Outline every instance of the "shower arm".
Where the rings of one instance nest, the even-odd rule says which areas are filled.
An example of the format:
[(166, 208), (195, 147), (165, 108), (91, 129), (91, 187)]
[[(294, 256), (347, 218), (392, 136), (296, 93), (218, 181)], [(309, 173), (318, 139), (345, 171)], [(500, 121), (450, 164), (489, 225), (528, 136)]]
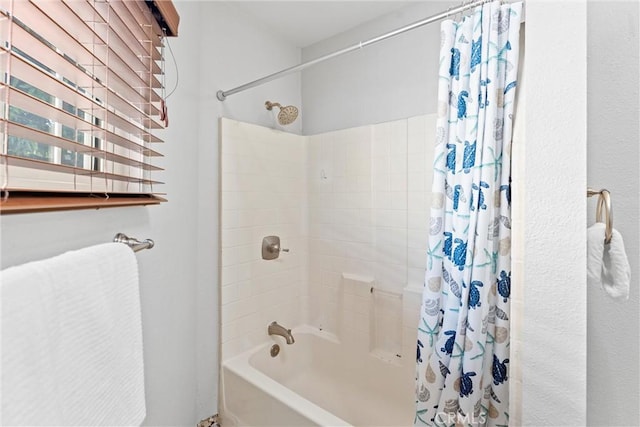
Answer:
[(229, 96), (254, 87), (302, 70), (311, 66), (356, 50), (358, 50), (370, 45), (403, 33), (446, 18), (450, 16), (484, 4), (490, 0), (477, 0), (457, 7), (451, 8), (446, 11), (413, 23), (406, 26), (381, 35), (328, 54), (312, 60), (304, 62), (237, 87), (225, 91), (221, 90), (217, 91), (216, 96), (219, 101), (223, 101)]
[(269, 101), (266, 101), (265, 104), (266, 109), (270, 111), (274, 108), (272, 107), (277, 107), (281, 109), (282, 109), (282, 105), (279, 103), (273, 103)]

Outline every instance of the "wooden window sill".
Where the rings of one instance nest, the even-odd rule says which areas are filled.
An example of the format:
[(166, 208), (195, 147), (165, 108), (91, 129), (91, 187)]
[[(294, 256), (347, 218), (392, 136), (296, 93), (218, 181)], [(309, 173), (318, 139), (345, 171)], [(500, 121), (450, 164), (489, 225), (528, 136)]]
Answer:
[(11, 214), (89, 209), (95, 209), (116, 207), (157, 205), (168, 200), (156, 195), (140, 195), (120, 194), (110, 195), (107, 199), (102, 193), (101, 195), (84, 193), (80, 194), (70, 193), (20, 193), (12, 192), (7, 200), (0, 203), (0, 215)]

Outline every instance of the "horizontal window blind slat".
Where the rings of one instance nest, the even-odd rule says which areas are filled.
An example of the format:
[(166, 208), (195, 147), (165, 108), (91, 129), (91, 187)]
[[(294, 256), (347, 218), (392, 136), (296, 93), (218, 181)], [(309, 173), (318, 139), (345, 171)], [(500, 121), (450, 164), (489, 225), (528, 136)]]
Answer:
[(138, 73), (148, 73), (147, 69), (137, 60), (133, 63), (129, 63), (110, 46), (113, 42), (110, 38), (100, 34), (100, 28), (105, 26), (97, 25), (93, 29), (79, 17), (65, 4), (59, 1), (48, 0), (43, 2), (39, 2), (35, 5), (53, 22), (57, 23), (63, 28), (73, 29), (75, 39), (80, 43), (85, 45), (90, 43), (93, 48), (93, 56), (115, 73), (123, 78), (146, 99), (150, 99), (154, 92), (151, 88), (158, 88), (162, 85), (151, 75), (142, 76)]
[(164, 33), (161, 28), (157, 21), (153, 17), (149, 7), (145, 4), (147, 0), (145, 2), (137, 1), (123, 1), (122, 3), (128, 8), (130, 12), (135, 18), (137, 22), (144, 23), (146, 25), (150, 22), (151, 25), (150, 28), (151, 33), (157, 35), (163, 35)]
[(58, 84), (57, 80), (67, 79), (88, 95), (80, 95), (84, 100), (77, 100), (79, 108), (88, 108), (94, 103), (89, 98), (92, 94), (94, 98), (102, 99), (106, 98), (107, 88), (83, 70), (70, 62), (62, 55), (41, 43), (21, 26), (13, 25), (12, 43), (14, 47), (34, 58), (46, 58), (46, 64), (43, 60), (39, 61), (58, 74), (60, 78), (45, 72), (24, 58), (14, 50), (10, 52), (4, 49), (4, 53), (11, 56), (12, 65), (11, 74), (25, 81), (46, 91), (54, 84)]
[[(107, 68), (105, 64), (96, 59), (90, 51), (65, 31), (59, 27), (37, 8), (27, 1), (19, 0), (15, 4), (20, 13), (21, 21), (30, 28), (36, 28), (40, 29), (39, 35), (43, 37), (59, 51), (57, 56), (45, 57), (52, 63), (48, 66), (54, 70), (63, 66), (60, 61), (66, 61), (65, 56), (82, 68), (93, 80), (93, 90), (97, 91), (100, 86), (104, 87), (107, 81), (113, 92), (120, 94), (127, 99), (134, 105), (142, 109), (151, 102), (160, 103), (160, 96), (152, 90), (142, 94), (133, 88), (116, 73)], [(1, 20), (0, 25), (7, 25), (8, 20)], [(146, 114), (156, 115), (156, 111), (150, 111)], [(4, 34), (12, 30), (8, 28), (3, 30)], [(6, 1), (0, 0), (0, 4)], [(18, 42), (22, 41), (18, 37)], [(57, 28), (52, 29), (53, 25)]]
[[(28, 1), (18, 1), (13, 4), (14, 14), (26, 26), (33, 29), (38, 29), (37, 33), (75, 62), (79, 64), (92, 64), (94, 60), (93, 54), (83, 45), (79, 43), (69, 34), (55, 23), (52, 23), (46, 15)], [(98, 81), (106, 81), (106, 76), (104, 63), (102, 67), (86, 68)], [(1, 0), (0, 3), (5, 11), (11, 7), (11, 2), (6, 0)], [(2, 33), (7, 33), (13, 30), (10, 28), (5, 28)], [(2, 22), (11, 25), (8, 19)], [(8, 17), (8, 12), (4, 12), (4, 16)]]
[(93, 153), (93, 157), (102, 159), (122, 165), (129, 166), (141, 169), (145, 171), (151, 172), (152, 171), (156, 172), (163, 171), (164, 169), (149, 163), (138, 161), (132, 158), (128, 157), (105, 151), (99, 151)]
[[(101, 120), (108, 120), (106, 111), (117, 111), (132, 119), (137, 119), (141, 126), (148, 128), (152, 123), (153, 129), (160, 129), (161, 125), (139, 110), (120, 96), (99, 85), (91, 89), (92, 93), (88, 93), (83, 89), (74, 88), (71, 84), (50, 74), (28, 62), (20, 56), (4, 51), (7, 55), (11, 54), (11, 74), (21, 80), (77, 108), (87, 112), (94, 111), (93, 115)], [(109, 110), (95, 99), (110, 103)], [(159, 111), (154, 105), (153, 110), (146, 108), (151, 112)], [(78, 78), (82, 80), (82, 74), (81, 70)], [(90, 83), (90, 79), (83, 82)]]
[[(20, 0), (13, 2), (15, 16), (22, 22), (54, 46), (63, 54), (67, 56), (82, 67), (99, 82), (104, 82), (116, 92), (121, 94), (135, 105), (142, 105), (152, 102), (160, 102), (160, 96), (152, 89), (146, 86), (135, 74), (132, 81), (137, 82), (137, 87), (133, 87), (126, 79), (127, 75), (111, 68), (99, 57), (95, 55), (88, 47), (71, 34), (57, 22), (51, 19), (45, 12), (29, 1)], [(7, 0), (0, 0), (0, 7), (7, 7)], [(45, 5), (50, 1), (46, 1), (38, 4)], [(92, 45), (98, 48), (100, 45)]]
[[(97, 80), (77, 64), (73, 63), (64, 56), (41, 42), (34, 36), (19, 25), (15, 25), (12, 29), (12, 44), (21, 51), (33, 58), (46, 58), (44, 65), (58, 74), (57, 78), (48, 73), (50, 78), (69, 81), (91, 97), (106, 101), (115, 109), (133, 118), (141, 115), (146, 116), (156, 116), (160, 114), (158, 107), (149, 102), (134, 104), (125, 99), (121, 95), (106, 87), (104, 83)], [(137, 92), (133, 91), (128, 95), (138, 98)], [(15, 56), (22, 57), (14, 52), (11, 53)], [(160, 128), (160, 124), (156, 124), (155, 128)], [(18, 70), (12, 74), (19, 74)], [(31, 64), (32, 68), (38, 68)], [(24, 63), (28, 62), (22, 59)], [(27, 70), (26, 72), (34, 72)]]
[[(71, 113), (62, 108), (56, 107), (36, 97), (14, 88), (6, 88), (5, 84), (0, 84), (2, 90), (9, 90), (9, 104), (21, 109), (45, 118), (49, 118), (64, 125), (78, 130), (93, 131), (98, 132), (110, 129), (98, 126)], [(89, 114), (100, 119), (107, 125), (111, 125), (127, 133), (130, 137), (132, 136), (146, 142), (163, 142), (161, 140), (136, 124), (129, 121), (108, 110), (102, 109), (93, 109), (89, 108), (83, 111)], [(61, 97), (59, 98), (66, 101), (68, 98)], [(74, 94), (73, 90), (69, 89), (70, 93)]]
[[(137, 183), (145, 185), (159, 185), (165, 183), (141, 177), (131, 176), (87, 169), (41, 161), (34, 159), (30, 159), (8, 155), (0, 154), (0, 159), (8, 165), (13, 166), (26, 167), (24, 168), (43, 170), (81, 176), (90, 176), (94, 178), (113, 180), (132, 183)], [(6, 189), (12, 190), (11, 183)]]
[(6, 132), (8, 136), (25, 139), (36, 142), (90, 156), (115, 162), (124, 165), (132, 166), (149, 171), (162, 171), (164, 169), (149, 163), (95, 148), (89, 145), (87, 145), (32, 128), (18, 123), (10, 122), (6, 122)]
[[(77, 116), (66, 111), (55, 107), (29, 94), (13, 88), (8, 88), (9, 92), (9, 102), (11, 106), (50, 120), (61, 124), (68, 127), (84, 131), (100, 131), (101, 129)], [(3, 91), (8, 89), (3, 85), (2, 86)]]
[(102, 177), (87, 175), (76, 175), (63, 172), (58, 172), (47, 170), (42, 170), (32, 169), (14, 165), (11, 165), (7, 167), (16, 177), (15, 184), (7, 188), (10, 194), (17, 194), (17, 192), (28, 191), (33, 189), (45, 192), (72, 192), (79, 193), (90, 192), (94, 194), (99, 194), (103, 197), (107, 196), (111, 193), (124, 193), (133, 195), (154, 194), (155, 191), (152, 185), (122, 181), (110, 180), (106, 180)]
[(131, 2), (121, 1), (110, 2), (112, 8), (118, 15), (125, 24), (125, 25), (134, 35), (137, 40), (141, 41), (143, 46), (147, 45), (151, 46), (150, 50), (151, 58), (155, 61), (160, 61), (162, 58), (160, 51), (157, 49), (160, 47), (161, 39), (157, 37), (159, 35), (152, 32), (152, 27), (147, 27), (146, 30), (138, 23), (140, 22), (132, 13), (127, 4)]
[[(15, 107), (29, 111), (34, 114), (44, 117), (45, 114), (49, 114), (49, 109), (55, 109), (55, 117), (58, 118), (60, 123), (76, 130), (91, 132), (102, 135), (103, 139), (114, 144), (143, 154), (152, 157), (162, 157), (160, 153), (106, 129), (102, 128), (95, 124), (69, 112), (63, 109), (59, 109), (19, 90), (12, 88), (8, 88), (4, 85), (0, 83), (0, 89), (9, 91), (10, 104)], [(162, 142), (156, 136), (156, 142)], [(95, 113), (103, 113), (103, 111), (98, 111)]]
[(73, 10), (84, 22), (91, 22), (97, 19), (101, 19), (102, 23), (97, 23), (93, 25), (93, 31), (100, 33), (103, 40), (108, 40), (114, 51), (121, 53), (123, 58), (135, 72), (142, 73), (143, 80), (146, 81), (154, 76), (149, 76), (149, 69), (151, 69), (151, 74), (161, 74), (160, 66), (153, 61), (149, 61), (150, 53), (138, 40), (120, 18), (110, 5), (118, 1), (110, 2), (98, 2), (92, 3), (80, 0), (63, 0), (69, 9)]
[[(52, 146), (59, 147), (65, 150), (74, 151), (83, 154), (90, 154), (96, 150), (89, 146), (64, 138), (58, 137), (49, 133), (39, 130), (30, 127), (19, 123), (11, 122), (6, 122), (6, 132), (8, 136), (32, 141)], [(0, 120), (3, 124), (5, 120)]]

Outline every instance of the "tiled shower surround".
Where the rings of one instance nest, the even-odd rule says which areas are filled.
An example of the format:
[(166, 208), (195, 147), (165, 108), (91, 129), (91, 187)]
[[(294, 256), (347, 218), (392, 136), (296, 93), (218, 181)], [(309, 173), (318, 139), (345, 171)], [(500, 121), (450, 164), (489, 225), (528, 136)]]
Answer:
[[(397, 363), (408, 360), (407, 366), (413, 370), (417, 321), (426, 259), (435, 121), (435, 114), (309, 136), (294, 135), (250, 124), (221, 118), (221, 243), (222, 361), (267, 340), (267, 325), (274, 320), (289, 328), (305, 323), (333, 332), (347, 345)], [(280, 235), (283, 248), (291, 249), (276, 261), (261, 260), (261, 238), (269, 235)]]

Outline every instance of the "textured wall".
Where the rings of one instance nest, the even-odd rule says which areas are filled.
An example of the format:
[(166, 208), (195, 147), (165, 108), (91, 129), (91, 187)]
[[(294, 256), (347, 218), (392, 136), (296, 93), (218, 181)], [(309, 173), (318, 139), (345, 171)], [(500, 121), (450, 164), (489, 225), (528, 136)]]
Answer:
[[(614, 227), (622, 234), (631, 268), (630, 299), (625, 302), (612, 301), (601, 288), (588, 288), (588, 424), (596, 426), (640, 425), (640, 311), (640, 231), (639, 227), (640, 203), (640, 134), (639, 113), (640, 109), (638, 77), (640, 73), (639, 47), (639, 3), (630, 1), (589, 1), (588, 6), (588, 119), (588, 183), (595, 188), (606, 188), (611, 191), (614, 214)], [(596, 201), (594, 197), (588, 204), (589, 224), (594, 222)]]
[(522, 420), (510, 420), (516, 425), (547, 425), (582, 426), (586, 424), (586, 239), (586, 76), (586, 1), (554, 2), (552, 6), (545, 0), (527, 0), (525, 39), (526, 66), (524, 70), (526, 106), (524, 114), (524, 177), (519, 186), (514, 186), (514, 196), (524, 207), (522, 339)]

